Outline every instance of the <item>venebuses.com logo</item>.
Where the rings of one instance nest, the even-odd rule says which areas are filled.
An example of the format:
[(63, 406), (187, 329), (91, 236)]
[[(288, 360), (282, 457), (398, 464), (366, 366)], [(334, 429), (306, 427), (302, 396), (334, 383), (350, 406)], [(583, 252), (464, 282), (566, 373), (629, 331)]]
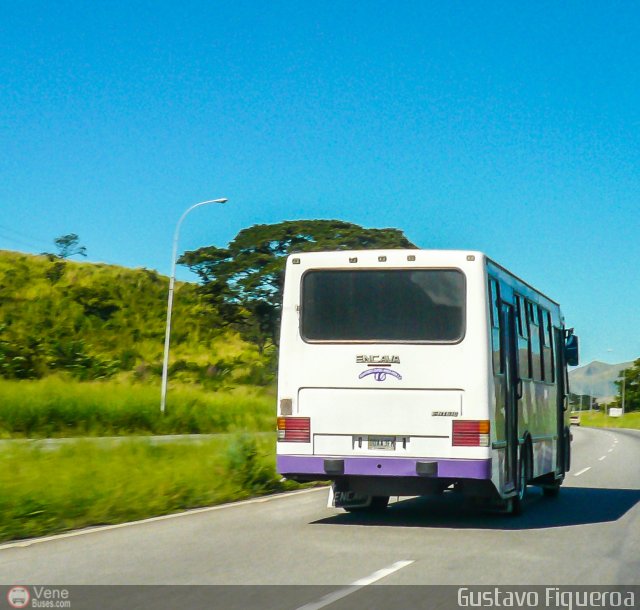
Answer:
[(9, 590), (7, 594), (7, 600), (10, 606), (15, 609), (32, 608), (62, 608), (66, 609), (71, 607), (70, 594), (69, 590), (65, 588), (41, 586), (33, 586), (29, 587), (20, 585), (14, 585)]
[(19, 609), (27, 607), (31, 598), (31, 596), (28, 588), (24, 586), (14, 586), (7, 592), (7, 601), (11, 607)]

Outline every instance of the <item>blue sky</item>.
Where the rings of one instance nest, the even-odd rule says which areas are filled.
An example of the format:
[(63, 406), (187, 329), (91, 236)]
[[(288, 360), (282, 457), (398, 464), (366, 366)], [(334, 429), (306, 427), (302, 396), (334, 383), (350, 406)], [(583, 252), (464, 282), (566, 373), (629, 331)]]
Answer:
[(244, 226), (300, 218), (338, 218), (370, 227), (398, 227), (419, 247), (481, 250), (557, 299), (582, 340), (583, 364), (595, 359), (616, 363), (640, 357), (640, 284), (638, 280), (640, 204), (640, 5), (632, 2), (283, 2), (50, 2), (4, 2), (0, 11), (0, 248), (36, 252), (51, 249), (54, 236), (78, 232), (91, 260), (169, 272), (173, 231), (182, 211), (204, 198), (229, 197), (228, 205), (199, 208), (183, 224), (180, 250), (228, 243)]

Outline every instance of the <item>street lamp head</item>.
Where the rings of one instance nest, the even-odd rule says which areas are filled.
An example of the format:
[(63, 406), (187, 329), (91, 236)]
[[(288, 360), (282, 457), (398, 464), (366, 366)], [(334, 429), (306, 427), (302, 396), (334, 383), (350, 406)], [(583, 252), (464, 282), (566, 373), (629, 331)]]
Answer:
[(227, 202), (229, 200), (226, 198), (221, 198), (213, 200), (213, 202), (217, 203), (221, 203), (222, 204)]

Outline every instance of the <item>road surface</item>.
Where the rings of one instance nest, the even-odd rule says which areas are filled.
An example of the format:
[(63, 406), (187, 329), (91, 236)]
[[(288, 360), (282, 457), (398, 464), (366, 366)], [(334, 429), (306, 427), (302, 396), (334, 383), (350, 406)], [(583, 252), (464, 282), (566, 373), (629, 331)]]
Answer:
[[(0, 582), (7, 584), (184, 584), (327, 585), (321, 591), (349, 591), (345, 586), (361, 587), (369, 584), (548, 585), (640, 585), (640, 431), (574, 428), (573, 465), (558, 499), (544, 498), (537, 488), (530, 488), (523, 517), (512, 517), (484, 512), (466, 505), (455, 493), (432, 499), (407, 499), (393, 504), (380, 516), (353, 515), (326, 508), (327, 489), (316, 489), (128, 525), (0, 546)], [(338, 602), (307, 608), (347, 608)], [(310, 587), (305, 599), (314, 595)]]

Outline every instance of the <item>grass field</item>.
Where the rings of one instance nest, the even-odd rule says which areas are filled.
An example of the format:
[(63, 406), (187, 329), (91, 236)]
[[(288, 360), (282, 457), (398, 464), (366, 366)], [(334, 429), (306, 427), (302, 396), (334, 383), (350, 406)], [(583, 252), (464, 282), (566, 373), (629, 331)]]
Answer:
[(80, 382), (50, 377), (42, 380), (17, 381), (0, 379), (0, 438), (35, 438), (81, 436), (106, 436), (140, 434), (189, 434), (237, 431), (269, 431), (275, 428), (275, 397), (272, 390), (242, 386), (232, 389), (208, 391), (194, 384), (187, 385), (171, 384), (168, 396), (166, 413), (162, 416), (159, 410), (160, 386), (112, 381)]
[(199, 443), (176, 442), (155, 444), (146, 439), (130, 440), (106, 446), (85, 440), (74, 441), (52, 446), (39, 443), (3, 443), (0, 450), (0, 541), (37, 536), (93, 525), (116, 523), (170, 513), (184, 509), (216, 504), (280, 490), (298, 488), (295, 484), (281, 481), (276, 474), (274, 452), (275, 434), (270, 438), (239, 434)]
[(640, 412), (633, 412), (625, 414), (623, 417), (611, 417), (599, 411), (580, 411), (581, 425), (585, 426), (623, 428), (640, 429)]
[(227, 433), (216, 438), (202, 438), (197, 442), (171, 439), (162, 443), (143, 438), (104, 439), (99, 442), (80, 438), (57, 443), (34, 440), (0, 442), (0, 541), (43, 535), (91, 525), (109, 524), (155, 516), (195, 507), (206, 506), (296, 487), (293, 483), (281, 482), (275, 471), (274, 390), (244, 386), (210, 392), (195, 384), (174, 383), (170, 386), (166, 414), (159, 412), (159, 386), (117, 381), (78, 382), (64, 378), (49, 377), (42, 380), (16, 381), (0, 380), (0, 439), (29, 439), (145, 435)]

